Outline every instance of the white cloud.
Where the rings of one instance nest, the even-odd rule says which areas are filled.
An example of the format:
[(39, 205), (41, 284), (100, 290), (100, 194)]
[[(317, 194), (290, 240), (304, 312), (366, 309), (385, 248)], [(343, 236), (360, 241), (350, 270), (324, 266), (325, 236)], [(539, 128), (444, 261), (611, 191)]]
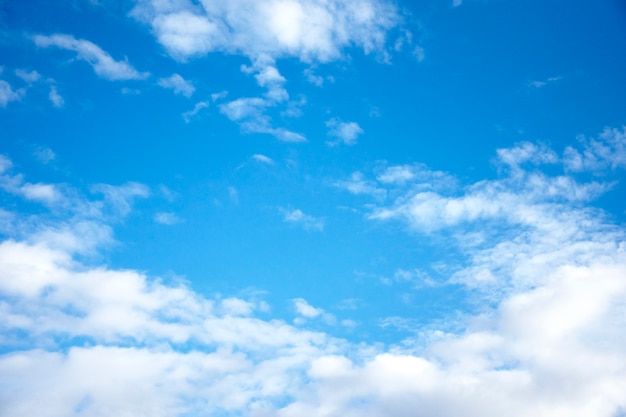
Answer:
[(28, 199), (50, 203), (54, 203), (62, 198), (60, 193), (54, 185), (48, 184), (40, 184), (42, 183), (35, 184), (27, 183), (20, 186), (20, 191), (23, 196)]
[(201, 101), (197, 103), (196, 103), (193, 109), (189, 111), (183, 113), (182, 116), (187, 124), (188, 123), (189, 123), (192, 117), (196, 116), (201, 110), (208, 107), (209, 103), (205, 101)]
[(528, 82), (528, 87), (540, 88), (552, 83), (562, 80), (564, 78), (561, 76), (557, 76), (553, 77), (550, 77), (546, 79), (541, 81), (537, 80)]
[(266, 99), (258, 98), (241, 98), (220, 105), (220, 111), (231, 120), (239, 122), (242, 130), (246, 133), (262, 133), (274, 135), (279, 141), (296, 143), (299, 142), (306, 142), (307, 140), (303, 135), (286, 129), (273, 127), (269, 118), (264, 112), (267, 107), (273, 105), (273, 102)]
[(324, 78), (321, 76), (317, 75), (314, 73), (312, 68), (308, 68), (303, 71), (303, 73), (306, 78), (308, 82), (319, 87), (322, 87), (324, 83)]
[(418, 61), (418, 62), (422, 62), (425, 58), (425, 51), (423, 47), (419, 46), (415, 46), (413, 49), (413, 54)]
[(135, 182), (129, 182), (120, 186), (116, 186), (107, 184), (98, 184), (91, 187), (92, 192), (104, 195), (106, 201), (113, 211), (116, 216), (125, 216), (131, 211), (134, 200), (138, 198), (146, 198), (150, 196), (150, 190), (146, 185)]
[(45, 164), (49, 163), (55, 159), (56, 158), (56, 154), (49, 148), (45, 147), (37, 147), (34, 152), (34, 155), (36, 159)]
[(30, 72), (22, 69), (16, 69), (15, 72), (16, 76), (17, 76), (24, 81), (30, 84), (37, 82), (41, 77), (41, 76), (38, 72), (34, 70)]
[(95, 44), (87, 40), (80, 39), (76, 39), (72, 36), (63, 34), (55, 34), (50, 36), (38, 35), (34, 36), (33, 40), (38, 47), (50, 47), (52, 46), (72, 51), (76, 53), (78, 58), (85, 61), (92, 66), (96, 74), (103, 78), (110, 80), (129, 80), (144, 79), (150, 75), (144, 72), (140, 73), (126, 61), (115, 61), (110, 55)]
[(173, 90), (174, 93), (183, 95), (186, 97), (191, 97), (195, 91), (195, 88), (192, 82), (186, 80), (180, 75), (176, 73), (167, 78), (160, 78), (157, 83), (160, 86), (164, 88)]
[[(299, 316), (294, 321), (295, 324), (301, 325), (306, 323), (307, 319), (321, 319), (325, 323), (329, 325), (335, 325), (337, 321), (335, 316), (324, 311), (324, 309), (314, 307), (308, 303), (304, 298), (297, 298), (293, 300), (294, 307)], [(345, 320), (342, 324), (347, 327), (354, 327), (355, 323), (350, 320)]]
[[(326, 126), (329, 130), (327, 135), (335, 137), (341, 142), (347, 145), (351, 146), (356, 144), (359, 135), (363, 134), (364, 132), (360, 126), (355, 122), (343, 122), (337, 119), (331, 119), (326, 122)], [(329, 144), (333, 145), (337, 144), (337, 142), (329, 142)]]
[(63, 107), (64, 103), (64, 99), (63, 98), (58, 92), (55, 86), (51, 86), (50, 89), (48, 97), (54, 107), (58, 108)]
[[(263, 320), (255, 315), (262, 303), (235, 297), (207, 298), (183, 284), (168, 284), (136, 271), (86, 263), (75, 257), (76, 248), (95, 247), (111, 239), (111, 230), (98, 215), (86, 223), (69, 220), (46, 227), (48, 215), (41, 215), (42, 229), (6, 238), (0, 244), (0, 342), (9, 349), (0, 354), (0, 401), (5, 415), (63, 416), (79, 413), (88, 416), (117, 415), (242, 415), (275, 417), (343, 416), (388, 417), (466, 416), (473, 417), (527, 416), (614, 417), (626, 410), (626, 315), (626, 237), (622, 226), (611, 225), (600, 211), (534, 184), (536, 172), (473, 183), (455, 195), (431, 194), (449, 202), (485, 195), (513, 212), (477, 210), (484, 217), (494, 212), (504, 223), (473, 222), (488, 237), (477, 243), (468, 243), (458, 222), (446, 222), (466, 260), (449, 279), (468, 288), (475, 304), (482, 307), (476, 316), (467, 312), (460, 332), (448, 333), (402, 317), (389, 317), (380, 324), (410, 329), (415, 335), (394, 346), (337, 340), (327, 334), (295, 327), (276, 319)], [(130, 185), (117, 188), (99, 187), (119, 213), (127, 210), (118, 200), (148, 195), (145, 186)], [(302, 320), (327, 320), (327, 312), (301, 298), (292, 300)], [(9, 158), (0, 157), (0, 173), (12, 170)], [(410, 202), (417, 191), (409, 187), (398, 191), (409, 194), (399, 204)], [(544, 173), (542, 187), (557, 181)], [(415, 274), (404, 270), (398, 278)], [(493, 280), (480, 281), (488, 272)], [(413, 218), (397, 217), (410, 224)]]
[(272, 165), (276, 162), (270, 158), (264, 155), (260, 154), (253, 154), (251, 158), (258, 162), (264, 163), (265, 164)]
[(574, 172), (591, 171), (597, 173), (609, 169), (626, 168), (626, 126), (620, 130), (615, 128), (607, 128), (596, 138), (587, 139), (582, 137), (580, 138), (584, 148), (580, 151), (571, 146), (565, 148), (563, 159), (567, 169)]
[(142, 0), (131, 14), (137, 18), (150, 24), (158, 40), (172, 56), (180, 60), (217, 51), (245, 55), (253, 59), (265, 55), (275, 58), (286, 56), (296, 57), (303, 61), (330, 61), (340, 57), (342, 49), (354, 45), (362, 48), (366, 53), (383, 50), (387, 31), (398, 23), (400, 19), (395, 8), (390, 2), (377, 0), (362, 0), (356, 1), (334, 0), (322, 2), (314, 0), (287, 0), (253, 1), (236, 0), (218, 3), (206, 0), (200, 1), (200, 7), (194, 7), (188, 2), (164, 2), (156, 0)]
[(175, 213), (167, 212), (159, 212), (154, 215), (154, 219), (156, 223), (167, 225), (174, 225), (179, 223), (182, 221)]
[(319, 309), (312, 306), (303, 298), (298, 298), (293, 300), (294, 302), (294, 306), (297, 312), (301, 315), (308, 318), (314, 318), (324, 313), (324, 309)]
[(325, 225), (323, 219), (316, 218), (310, 215), (304, 213), (299, 209), (282, 209), (283, 215), (284, 215), (283, 219), (285, 222), (299, 225), (306, 230), (311, 231), (323, 231)]
[(406, 165), (401, 166), (395, 166), (389, 167), (381, 174), (377, 176), (377, 180), (383, 183), (403, 183), (414, 179), (416, 175), (413, 170), (413, 167)]
[(23, 98), (25, 94), (25, 90), (21, 89), (13, 90), (10, 84), (4, 80), (0, 80), (0, 107), (6, 107), (9, 102), (14, 101), (19, 101)]
[(356, 195), (371, 195), (380, 198), (384, 198), (388, 192), (383, 188), (379, 187), (376, 182), (365, 179), (363, 173), (357, 171), (351, 174), (350, 180), (342, 180), (334, 182), (334, 186), (344, 189), (349, 192)]

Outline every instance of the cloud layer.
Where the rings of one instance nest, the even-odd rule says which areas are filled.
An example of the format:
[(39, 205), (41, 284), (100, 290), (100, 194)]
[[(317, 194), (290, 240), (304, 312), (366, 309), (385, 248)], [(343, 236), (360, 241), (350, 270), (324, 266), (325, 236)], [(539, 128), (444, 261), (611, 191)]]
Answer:
[[(585, 204), (610, 186), (611, 169), (622, 162), (614, 153), (607, 154), (610, 159), (591, 179), (566, 173), (569, 159), (545, 147), (527, 143), (497, 152), (502, 177), (459, 187), (453, 177), (420, 165), (381, 167), (368, 180), (364, 173), (338, 185), (356, 193), (349, 183), (364, 183), (385, 193), (371, 193), (369, 221), (401, 221), (413, 233), (442, 236), (455, 245), (465, 261), (446, 271), (439, 285), (461, 285), (468, 289), (477, 309), (465, 313), (458, 331), (406, 321), (416, 334), (395, 346), (355, 344), (303, 327), (308, 320), (336, 318), (302, 298), (292, 300), (299, 328), (269, 317), (267, 304), (259, 300), (201, 295), (183, 283), (169, 283), (132, 270), (121, 270), (80, 260), (76, 248), (111, 241), (108, 223), (131, 212), (133, 199), (150, 197), (148, 187), (132, 182), (123, 186), (97, 185), (93, 190), (104, 199), (92, 201), (50, 184), (38, 184), (40, 190), (57, 189), (60, 197), (53, 204), (77, 199), (83, 203), (65, 204), (74, 215), (51, 226), (43, 218), (0, 243), (0, 321), (2, 343), (13, 351), (0, 355), (0, 402), (3, 415), (67, 416), (136, 415), (182, 416), (201, 413), (231, 415), (292, 417), (325, 416), (481, 416), (585, 416), (614, 417), (626, 408), (626, 337), (624, 333), (626, 302), (626, 248), (624, 231), (607, 220), (606, 214)], [(586, 141), (577, 152), (598, 162), (606, 159), (598, 149), (623, 146), (623, 130), (608, 130), (596, 139)], [(12, 173), (9, 159), (1, 159), (4, 191), (19, 198), (30, 198), (21, 175)], [(308, 218), (299, 210), (284, 211), (286, 221), (302, 222)], [(549, 175), (541, 169), (547, 164), (563, 167), (563, 175)], [(0, 216), (16, 224), (23, 222), (21, 214), (4, 211)]]

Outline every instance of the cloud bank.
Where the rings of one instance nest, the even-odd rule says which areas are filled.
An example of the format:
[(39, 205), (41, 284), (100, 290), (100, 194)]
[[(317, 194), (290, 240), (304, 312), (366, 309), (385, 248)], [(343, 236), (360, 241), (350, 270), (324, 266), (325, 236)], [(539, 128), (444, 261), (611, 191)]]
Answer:
[[(624, 130), (611, 129), (573, 149), (599, 164), (583, 164), (588, 173), (568, 170), (570, 150), (560, 154), (543, 146), (526, 143), (496, 153), (501, 177), (459, 187), (453, 178), (419, 165), (391, 166), (352, 178), (344, 186), (360, 181), (386, 193), (372, 196), (367, 222), (401, 222), (409, 233), (444, 236), (463, 255), (459, 264), (446, 270), (441, 285), (464, 285), (477, 308), (464, 314), (460, 331), (406, 321), (416, 334), (395, 346), (355, 344), (320, 331), (306, 330), (304, 319), (319, 319), (326, 313), (301, 298), (292, 300), (300, 328), (269, 317), (267, 305), (257, 300), (202, 295), (182, 283), (169, 283), (133, 270), (122, 270), (83, 260), (73, 248), (88, 245), (95, 247), (111, 239), (109, 223), (130, 213), (133, 198), (149, 198), (148, 188), (133, 182), (120, 187), (100, 185), (95, 188), (103, 200), (80, 197), (83, 205), (76, 204), (51, 226), (47, 215), (34, 222), (17, 212), (0, 211), (5, 239), (0, 245), (0, 321), (2, 344), (12, 350), (0, 355), (0, 400), (3, 416), (132, 415), (178, 416), (203, 414), (291, 417), (326, 416), (444, 416), (619, 416), (626, 408), (626, 315), (626, 244), (623, 227), (612, 224), (610, 216), (587, 203), (611, 187), (613, 171), (623, 165), (619, 156), (600, 152), (606, 146), (623, 146)], [(9, 159), (0, 160), (7, 192), (16, 198), (28, 198), (21, 175), (12, 173)], [(305, 217), (293, 210), (284, 214), (300, 220)], [(77, 199), (58, 187), (63, 199)], [(560, 166), (563, 174), (547, 174)], [(72, 239), (75, 246), (57, 244)]]

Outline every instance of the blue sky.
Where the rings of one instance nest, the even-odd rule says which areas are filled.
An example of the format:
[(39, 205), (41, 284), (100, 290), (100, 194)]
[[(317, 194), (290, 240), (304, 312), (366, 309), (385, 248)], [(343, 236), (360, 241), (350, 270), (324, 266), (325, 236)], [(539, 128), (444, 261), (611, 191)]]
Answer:
[(99, 416), (103, 415), (300, 417), (315, 416), (621, 416), (626, 410), (626, 284), (624, 172), (626, 165), (626, 7), (622, 1), (506, 0), (324, 0), (109, 0), (13, 1), (0, 1), (0, 415)]

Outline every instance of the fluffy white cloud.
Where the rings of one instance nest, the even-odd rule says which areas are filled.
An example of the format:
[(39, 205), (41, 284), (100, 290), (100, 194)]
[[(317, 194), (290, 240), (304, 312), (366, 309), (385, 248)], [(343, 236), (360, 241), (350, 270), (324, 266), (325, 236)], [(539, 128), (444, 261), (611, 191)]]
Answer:
[[(589, 186), (570, 177), (541, 175), (531, 161), (532, 171), (518, 167), (502, 173), (504, 178), (483, 181), (454, 191), (430, 186), (426, 196), (416, 167), (402, 167), (416, 174), (410, 179), (394, 170), (379, 174), (390, 181), (369, 180), (369, 187), (389, 187), (390, 201), (374, 199), (377, 214), (387, 209), (390, 219), (399, 219), (417, 230), (450, 231), (450, 242), (456, 242), (464, 260), (446, 280), (467, 287), (480, 311), (464, 315), (462, 330), (453, 333), (399, 317), (387, 322), (420, 329), (427, 335), (408, 338), (396, 346), (354, 344), (276, 320), (262, 320), (256, 312), (268, 309), (256, 300), (202, 296), (183, 284), (168, 284), (136, 271), (116, 269), (79, 260), (72, 248), (56, 243), (62, 238), (80, 248), (110, 239), (110, 229), (99, 215), (79, 224), (73, 221), (5, 239), (0, 245), (0, 342), (10, 350), (0, 355), (0, 403), (4, 414), (52, 417), (76, 414), (95, 416), (116, 414), (179, 416), (203, 413), (273, 417), (346, 416), (386, 417), (467, 416), (471, 417), (532, 416), (615, 417), (626, 410), (626, 315), (626, 238), (623, 228), (610, 223), (599, 210), (585, 207), (586, 191), (572, 199), (571, 192)], [(110, 204), (121, 214), (129, 212), (128, 200), (149, 194), (146, 187), (130, 184), (119, 188), (98, 187), (108, 198), (87, 205)], [(292, 301), (301, 319), (324, 319), (325, 311), (300, 298)], [(429, 214), (433, 227), (412, 211), (429, 197), (443, 214)], [(9, 159), (0, 157), (0, 174), (12, 170)], [(398, 279), (414, 279), (416, 271), (398, 271)], [(18, 213), (0, 212), (0, 219), (21, 217)], [(513, 149), (500, 155), (523, 155), (523, 149)], [(571, 188), (554, 186), (563, 180)], [(467, 238), (481, 232), (483, 239)]]
[(191, 82), (186, 80), (178, 74), (174, 74), (167, 78), (160, 78), (157, 83), (160, 86), (164, 88), (173, 90), (174, 93), (183, 95), (186, 97), (191, 97), (195, 91), (195, 87)]
[(21, 89), (13, 90), (11, 85), (7, 82), (3, 80), (0, 80), (0, 107), (6, 107), (9, 102), (14, 101), (20, 101), (25, 94), (25, 90)]
[[(289, 99), (289, 94), (284, 86), (286, 79), (279, 73), (276, 60), (293, 57), (307, 63), (332, 61), (342, 58), (344, 48), (358, 47), (366, 53), (376, 53), (381, 59), (387, 59), (385, 45), (388, 31), (400, 23), (401, 18), (393, 3), (387, 0), (360, 0), (356, 1), (338, 0), (236, 0), (225, 2), (202, 0), (198, 2), (181, 1), (139, 0), (131, 13), (135, 18), (148, 24), (159, 42), (173, 58), (181, 61), (215, 52), (246, 56), (252, 65), (241, 67), (242, 71), (253, 75), (259, 85), (265, 89), (264, 97), (240, 98), (222, 106), (221, 112), (239, 123), (244, 133), (264, 133), (272, 135), (283, 142), (303, 142), (307, 139), (301, 134), (284, 127), (276, 127), (265, 111), (270, 107), (286, 103)], [(348, 123), (344, 126), (338, 126), (337, 138), (347, 144), (354, 144), (357, 136), (363, 132), (356, 123)], [(248, 112), (255, 112), (252, 118), (244, 120), (236, 114), (243, 105)], [(319, 84), (324, 80), (308, 74), (310, 81)]]
[(183, 60), (195, 56), (217, 51), (245, 55), (253, 59), (265, 55), (275, 58), (293, 56), (303, 61), (329, 61), (340, 57), (342, 49), (351, 46), (361, 47), (366, 53), (383, 50), (387, 31), (398, 23), (400, 19), (397, 11), (392, 3), (384, 0), (360, 0), (356, 1), (336, 0), (325, 1), (315, 0), (276, 0), (262, 1), (236, 0), (225, 2), (201, 0), (197, 6), (185, 1), (140, 0), (132, 13), (136, 18), (149, 24), (158, 40), (173, 57)]
[(327, 135), (337, 138), (340, 142), (329, 142), (329, 145), (334, 145), (341, 143), (351, 146), (351, 145), (355, 145), (359, 136), (364, 133), (361, 127), (355, 122), (343, 122), (337, 119), (332, 119), (326, 122), (326, 125), (329, 130)]
[(87, 62), (100, 77), (110, 80), (125, 80), (144, 79), (150, 75), (144, 72), (140, 73), (126, 61), (115, 61), (107, 52), (103, 50), (97, 45), (87, 40), (77, 39), (70, 35), (60, 34), (55, 34), (50, 36), (38, 35), (34, 36), (33, 40), (38, 47), (56, 47), (75, 52), (78, 58)]

